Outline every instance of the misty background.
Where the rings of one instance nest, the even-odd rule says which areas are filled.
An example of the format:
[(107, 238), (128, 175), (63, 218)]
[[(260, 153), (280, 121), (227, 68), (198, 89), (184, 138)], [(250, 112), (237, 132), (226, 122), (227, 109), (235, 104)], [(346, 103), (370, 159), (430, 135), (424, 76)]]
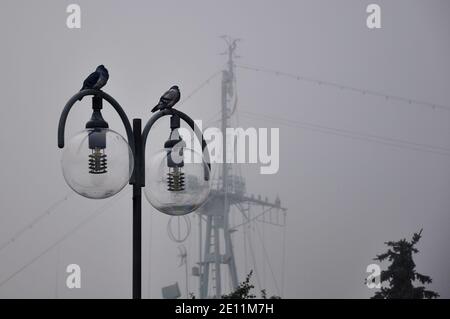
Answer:
[[(138, 117), (146, 121), (161, 94), (173, 84), (178, 84), (184, 98), (226, 63), (224, 42), (217, 37), (226, 34), (244, 39), (238, 46), (239, 64), (256, 66), (443, 105), (449, 105), (450, 61), (450, 1), (363, 1), (359, 0), (325, 1), (76, 1), (81, 7), (81, 29), (68, 29), (66, 8), (72, 1), (20, 1), (2, 0), (0, 4), (0, 104), (0, 144), (2, 152), (0, 178), (0, 298), (129, 298), (131, 294), (131, 190), (129, 185), (113, 198), (99, 201), (86, 199), (72, 193), (63, 178), (60, 164), (61, 152), (56, 143), (57, 124), (64, 104), (80, 88), (85, 77), (101, 63), (109, 69), (110, 79), (104, 91), (112, 95), (124, 108), (130, 119)], [(274, 199), (277, 194), (288, 211), (286, 234), (284, 284), (281, 291), (283, 263), (280, 257), (282, 232), (268, 229), (265, 241), (278, 284), (274, 282), (269, 268), (258, 262), (261, 284), (270, 294), (280, 294), (287, 298), (367, 298), (375, 293), (364, 285), (367, 266), (377, 254), (385, 250), (384, 241), (411, 237), (414, 231), (424, 228), (415, 261), (419, 272), (433, 277), (431, 288), (446, 298), (450, 297), (450, 165), (450, 110), (398, 101), (274, 75), (237, 68), (238, 105), (239, 123), (242, 127), (280, 127), (280, 169), (276, 175), (259, 175), (259, 165), (241, 165), (249, 192)], [(177, 282), (184, 293), (184, 267), (179, 268), (178, 245), (169, 239), (166, 228), (169, 217), (156, 211), (143, 199), (143, 298), (161, 298), (161, 287)], [(220, 75), (179, 106), (194, 119), (215, 120), (220, 107)], [(312, 130), (300, 125), (272, 120), (269, 116), (443, 148), (440, 154), (421, 147), (417, 150)], [(66, 129), (66, 139), (81, 130), (90, 116), (89, 98), (73, 107)], [(366, 6), (373, 2), (381, 5), (382, 29), (370, 31), (366, 26)], [(67, 264), (80, 264), (82, 272), (82, 288), (69, 290), (65, 285)], [(189, 268), (198, 261), (197, 217), (192, 214), (193, 229), (187, 241)], [(252, 266), (246, 268), (241, 243), (237, 234), (234, 242), (239, 276), (241, 281)], [(105, 107), (103, 114), (111, 128), (126, 136), (121, 122), (111, 108)], [(14, 240), (9, 239), (50, 208), (49, 214)], [(155, 139), (168, 136), (162, 123), (155, 128)], [(190, 290), (198, 296), (197, 277), (189, 277)], [(244, 116), (252, 113), (264, 114), (267, 118)]]

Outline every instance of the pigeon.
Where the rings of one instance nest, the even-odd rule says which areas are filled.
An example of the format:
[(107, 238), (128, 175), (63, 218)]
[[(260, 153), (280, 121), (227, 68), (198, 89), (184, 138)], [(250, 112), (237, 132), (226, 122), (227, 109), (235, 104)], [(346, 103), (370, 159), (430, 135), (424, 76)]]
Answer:
[(179, 88), (177, 85), (173, 86), (161, 96), (161, 97), (158, 104), (151, 110), (151, 112), (155, 112), (162, 109), (171, 108), (179, 101), (181, 96)]
[(95, 72), (92, 73), (84, 80), (83, 85), (80, 91), (87, 89), (96, 89), (98, 90), (105, 86), (109, 78), (109, 74), (107, 69), (106, 69), (104, 65), (100, 65), (96, 68)]

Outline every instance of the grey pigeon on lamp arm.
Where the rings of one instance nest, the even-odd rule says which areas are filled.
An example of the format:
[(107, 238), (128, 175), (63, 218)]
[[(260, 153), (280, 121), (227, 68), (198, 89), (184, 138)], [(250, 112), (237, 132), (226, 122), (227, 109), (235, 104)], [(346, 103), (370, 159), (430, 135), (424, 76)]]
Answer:
[(95, 72), (92, 73), (84, 80), (83, 85), (80, 91), (87, 89), (96, 89), (98, 90), (105, 86), (109, 78), (109, 73), (107, 69), (106, 69), (104, 65), (100, 65), (96, 68)]
[(162, 110), (167, 108), (171, 108), (179, 101), (181, 96), (179, 89), (177, 85), (173, 86), (161, 96), (161, 97), (158, 104), (151, 110), (151, 112), (155, 112), (159, 110)]

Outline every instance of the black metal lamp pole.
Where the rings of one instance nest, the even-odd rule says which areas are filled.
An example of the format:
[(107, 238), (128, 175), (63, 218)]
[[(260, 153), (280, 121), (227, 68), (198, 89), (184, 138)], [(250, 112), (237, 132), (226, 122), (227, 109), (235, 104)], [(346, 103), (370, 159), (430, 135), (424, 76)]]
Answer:
[(58, 148), (64, 148), (64, 142), (65, 124), (69, 113), (73, 105), (82, 98), (89, 95), (93, 96), (92, 101), (93, 115), (90, 122), (92, 126), (99, 125), (107, 125), (101, 116), (102, 102), (104, 99), (114, 108), (119, 115), (125, 128), (128, 142), (132, 151), (134, 160), (134, 170), (129, 182), (133, 187), (132, 201), (133, 203), (133, 224), (132, 235), (133, 239), (132, 244), (133, 248), (132, 261), (132, 299), (141, 299), (142, 295), (142, 198), (142, 189), (145, 185), (145, 146), (148, 135), (153, 125), (156, 121), (164, 116), (170, 116), (178, 121), (181, 119), (186, 122), (195, 133), (198, 140), (201, 141), (203, 154), (207, 157), (206, 161), (208, 166), (204, 173), (205, 180), (209, 180), (210, 167), (209, 154), (207, 150), (207, 145), (200, 130), (192, 119), (186, 114), (175, 109), (165, 109), (158, 112), (149, 119), (143, 131), (142, 130), (141, 119), (134, 119), (132, 128), (127, 116), (123, 109), (117, 101), (109, 95), (101, 90), (89, 89), (78, 92), (66, 103), (61, 115), (58, 128)]
[(141, 299), (141, 293), (142, 291), (141, 286), (142, 280), (141, 276), (142, 272), (142, 260), (141, 256), (142, 250), (142, 189), (145, 185), (143, 154), (142, 150), (141, 119), (133, 119), (133, 130), (135, 147), (134, 162), (134, 173), (132, 177), (131, 183), (133, 186), (133, 196), (132, 194), (133, 202), (133, 256), (132, 271), (133, 291), (132, 293), (133, 299)]

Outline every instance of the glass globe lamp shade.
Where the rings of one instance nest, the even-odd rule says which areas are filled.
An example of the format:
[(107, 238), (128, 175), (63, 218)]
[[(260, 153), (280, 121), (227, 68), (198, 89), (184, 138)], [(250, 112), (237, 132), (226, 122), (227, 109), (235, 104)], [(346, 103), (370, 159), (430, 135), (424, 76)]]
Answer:
[(102, 199), (110, 197), (122, 190), (125, 185), (127, 185), (132, 174), (134, 162), (132, 152), (126, 140), (119, 134), (112, 130), (103, 128), (97, 129), (86, 129), (78, 133), (70, 139), (64, 148), (61, 163), (64, 177), (68, 185), (77, 193), (85, 197), (93, 199)]
[(172, 216), (179, 216), (187, 214), (197, 209), (207, 200), (210, 190), (210, 181), (205, 179), (205, 172), (209, 175), (209, 168), (203, 157), (200, 153), (188, 148), (183, 148), (182, 155), (183, 163), (182, 167), (177, 168), (169, 167), (168, 163), (170, 160), (171, 155), (168, 154), (167, 149), (163, 149), (155, 153), (146, 160), (146, 181), (144, 191), (146, 197), (150, 204), (159, 211)]

